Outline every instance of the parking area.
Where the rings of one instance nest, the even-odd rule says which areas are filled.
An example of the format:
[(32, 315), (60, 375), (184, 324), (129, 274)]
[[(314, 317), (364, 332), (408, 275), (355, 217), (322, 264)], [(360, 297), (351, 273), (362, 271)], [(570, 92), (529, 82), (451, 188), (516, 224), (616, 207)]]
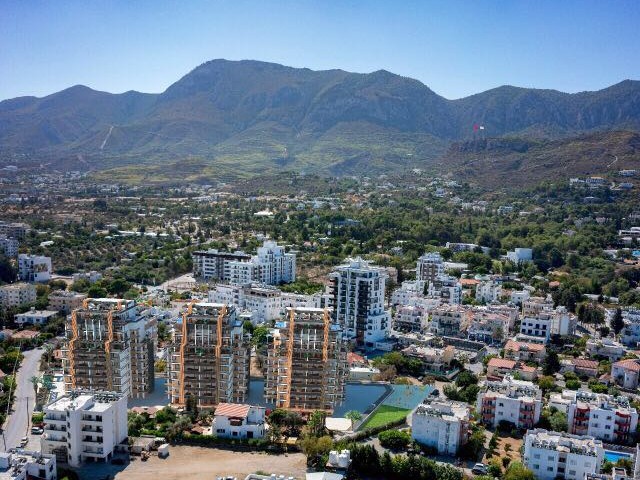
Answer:
[(106, 478), (118, 480), (170, 480), (214, 478), (221, 476), (233, 476), (242, 479), (247, 475), (259, 471), (303, 479), (306, 472), (306, 460), (304, 455), (300, 453), (281, 455), (273, 455), (256, 452), (238, 452), (212, 448), (181, 446), (172, 446), (168, 457), (162, 460), (153, 454), (146, 462), (137, 457), (127, 465), (121, 466), (106, 464), (87, 464), (77, 471), (81, 478), (101, 480)]

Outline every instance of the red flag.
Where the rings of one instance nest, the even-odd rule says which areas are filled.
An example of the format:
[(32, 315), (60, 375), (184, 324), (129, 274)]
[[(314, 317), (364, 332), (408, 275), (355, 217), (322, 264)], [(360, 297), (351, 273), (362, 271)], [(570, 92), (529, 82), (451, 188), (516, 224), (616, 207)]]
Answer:
[(473, 131), (476, 132), (477, 132), (479, 128), (478, 124), (474, 124), (473, 127)]

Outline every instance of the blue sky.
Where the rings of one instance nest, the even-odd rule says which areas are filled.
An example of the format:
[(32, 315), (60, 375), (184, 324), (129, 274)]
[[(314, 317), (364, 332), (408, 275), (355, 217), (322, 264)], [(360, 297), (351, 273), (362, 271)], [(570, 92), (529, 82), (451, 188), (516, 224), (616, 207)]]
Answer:
[(367, 72), (383, 69), (418, 79), (446, 98), (457, 98), (505, 84), (570, 91), (596, 90), (628, 78), (640, 79), (640, 2), (636, 0), (558, 0), (378, 1), (374, 0), (276, 1), (162, 1), (72, 1), (4, 0), (0, 9), (0, 99), (24, 95), (42, 96), (79, 83), (112, 93), (133, 90), (158, 93), (202, 62), (216, 58), (261, 60), (314, 69), (340, 68), (348, 71)]

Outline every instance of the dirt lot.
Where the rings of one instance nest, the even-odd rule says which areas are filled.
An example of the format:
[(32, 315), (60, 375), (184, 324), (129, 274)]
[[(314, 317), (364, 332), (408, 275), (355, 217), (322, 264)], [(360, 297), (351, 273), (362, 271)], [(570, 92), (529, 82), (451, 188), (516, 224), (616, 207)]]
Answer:
[(243, 480), (246, 475), (260, 471), (281, 475), (292, 476), (298, 479), (303, 479), (306, 471), (306, 464), (304, 455), (300, 453), (284, 455), (270, 455), (262, 453), (235, 452), (209, 448), (180, 446), (171, 448), (169, 458), (163, 459), (154, 456), (144, 463), (138, 458), (115, 476), (115, 480), (154, 480), (213, 479), (218, 476), (229, 475), (237, 476), (239, 480)]

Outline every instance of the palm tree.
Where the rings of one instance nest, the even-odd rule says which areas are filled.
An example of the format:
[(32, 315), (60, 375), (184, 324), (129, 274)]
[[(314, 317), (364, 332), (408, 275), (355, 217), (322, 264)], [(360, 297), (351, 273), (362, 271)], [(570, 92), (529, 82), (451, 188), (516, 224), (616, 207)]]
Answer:
[(352, 431), (354, 427), (354, 423), (362, 419), (362, 415), (359, 411), (355, 410), (351, 410), (347, 412), (346, 411), (345, 417), (351, 421), (351, 429)]
[(34, 389), (34, 394), (37, 395), (38, 390), (38, 386), (41, 380), (39, 377), (34, 375), (35, 376), (30, 377), (29, 380), (32, 384)]

